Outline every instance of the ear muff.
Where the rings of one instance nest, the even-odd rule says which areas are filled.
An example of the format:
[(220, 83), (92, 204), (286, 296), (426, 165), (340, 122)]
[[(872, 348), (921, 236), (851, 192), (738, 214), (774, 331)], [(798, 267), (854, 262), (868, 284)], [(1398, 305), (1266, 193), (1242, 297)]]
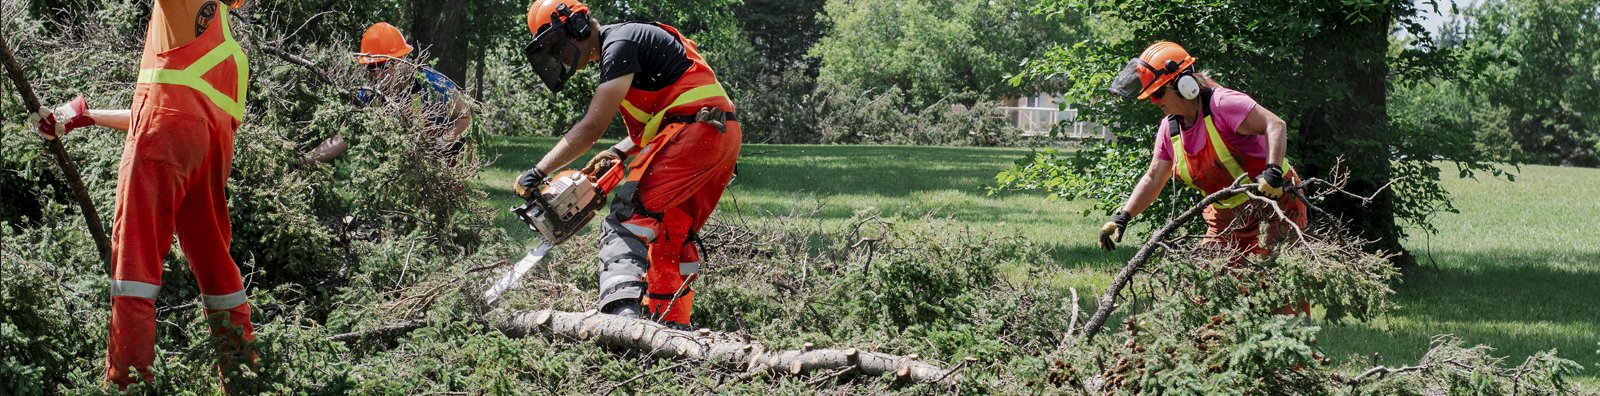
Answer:
[(1164, 65), (1164, 73), (1168, 74), (1173, 73), (1179, 74), (1174, 83), (1179, 94), (1186, 100), (1192, 100), (1198, 97), (1200, 93), (1200, 87), (1198, 81), (1193, 75), (1193, 66), (1186, 70), (1180, 70), (1181, 65), (1176, 60), (1167, 60)]
[(1185, 100), (1193, 100), (1199, 96), (1201, 90), (1198, 82), (1191, 72), (1185, 71), (1177, 79), (1176, 86), (1178, 92)]
[(562, 21), (562, 26), (571, 37), (578, 40), (583, 40), (588, 38), (592, 33), (592, 29), (588, 13), (584, 12), (575, 13), (565, 4), (558, 4), (556, 10), (560, 17), (552, 16), (552, 21)]

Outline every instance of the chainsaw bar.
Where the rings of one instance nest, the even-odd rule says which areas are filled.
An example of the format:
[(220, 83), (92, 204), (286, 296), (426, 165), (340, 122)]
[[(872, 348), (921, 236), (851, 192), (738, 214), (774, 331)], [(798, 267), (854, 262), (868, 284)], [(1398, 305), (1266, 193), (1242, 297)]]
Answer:
[(486, 304), (492, 305), (499, 299), (502, 294), (515, 286), (526, 273), (545, 258), (553, 247), (552, 243), (548, 241), (542, 241), (537, 247), (532, 250), (507, 273), (490, 288), (484, 292), (483, 299)]

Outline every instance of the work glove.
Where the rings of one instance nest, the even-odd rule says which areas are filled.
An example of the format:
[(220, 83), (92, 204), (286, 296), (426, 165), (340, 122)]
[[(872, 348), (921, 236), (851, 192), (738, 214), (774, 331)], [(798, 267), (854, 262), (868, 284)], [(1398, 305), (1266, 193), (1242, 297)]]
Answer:
[(1268, 164), (1266, 169), (1257, 177), (1258, 184), (1257, 189), (1263, 196), (1274, 199), (1282, 198), (1284, 181), (1282, 166), (1275, 164)]
[(76, 129), (94, 124), (93, 119), (89, 117), (86, 98), (79, 96), (63, 105), (52, 110), (41, 106), (36, 113), (29, 115), (29, 122), (34, 132), (47, 140), (54, 140)]
[(597, 175), (603, 171), (607, 170), (613, 160), (620, 161), (627, 156), (614, 146), (594, 155), (588, 162), (579, 172), (590, 175)]
[(1131, 218), (1133, 216), (1126, 211), (1118, 211), (1110, 220), (1102, 226), (1100, 236), (1099, 245), (1103, 250), (1112, 251), (1116, 248), (1116, 243), (1120, 242), (1125, 229)]
[(514, 183), (514, 192), (520, 197), (527, 199), (533, 199), (535, 195), (541, 193), (543, 185), (547, 184), (549, 178), (547, 174), (536, 167), (533, 167), (520, 175)]
[(316, 147), (305, 157), (301, 159), (301, 166), (309, 166), (319, 164), (329, 164), (349, 149), (349, 145), (342, 135), (336, 135), (323, 141)]

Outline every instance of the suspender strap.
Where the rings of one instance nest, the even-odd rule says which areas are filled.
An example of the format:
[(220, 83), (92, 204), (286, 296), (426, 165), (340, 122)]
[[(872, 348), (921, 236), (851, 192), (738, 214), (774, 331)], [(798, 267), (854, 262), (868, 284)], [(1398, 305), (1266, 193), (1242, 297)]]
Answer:
[[(183, 69), (165, 69), (159, 68), (141, 69), (136, 83), (154, 83), (184, 86), (194, 89), (207, 97), (213, 104), (238, 120), (242, 120), (246, 99), (248, 80), (248, 64), (246, 55), (231, 33), (226, 12), (218, 16), (220, 24), (216, 27), (222, 29), (223, 41), (189, 66)], [(206, 73), (229, 58), (233, 58), (237, 72), (237, 101), (229, 97), (203, 78)]]
[(726, 97), (726, 93), (720, 83), (713, 83), (697, 87), (684, 92), (676, 97), (672, 102), (653, 115), (645, 112), (626, 100), (623, 101), (621, 106), (631, 117), (644, 123), (644, 127), (638, 145), (643, 146), (647, 144), (656, 136), (667, 117), (665, 116), (668, 111), (683, 105), (715, 97)]

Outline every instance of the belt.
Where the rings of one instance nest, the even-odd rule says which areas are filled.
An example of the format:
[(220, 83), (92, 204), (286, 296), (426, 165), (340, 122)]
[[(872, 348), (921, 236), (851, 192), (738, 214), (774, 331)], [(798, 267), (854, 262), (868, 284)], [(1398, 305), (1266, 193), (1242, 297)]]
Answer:
[[(678, 116), (668, 116), (663, 119), (663, 124), (688, 123), (707, 121), (701, 119), (696, 115), (682, 115)], [(735, 112), (722, 112), (723, 117), (720, 121), (738, 121)], [(715, 118), (710, 119), (715, 121)]]
[(703, 107), (695, 115), (689, 116), (668, 116), (663, 119), (663, 125), (669, 124), (702, 122), (711, 125), (720, 132), (726, 132), (725, 122), (732, 121), (737, 121), (736, 115), (730, 111), (723, 111), (722, 109), (714, 107)]

